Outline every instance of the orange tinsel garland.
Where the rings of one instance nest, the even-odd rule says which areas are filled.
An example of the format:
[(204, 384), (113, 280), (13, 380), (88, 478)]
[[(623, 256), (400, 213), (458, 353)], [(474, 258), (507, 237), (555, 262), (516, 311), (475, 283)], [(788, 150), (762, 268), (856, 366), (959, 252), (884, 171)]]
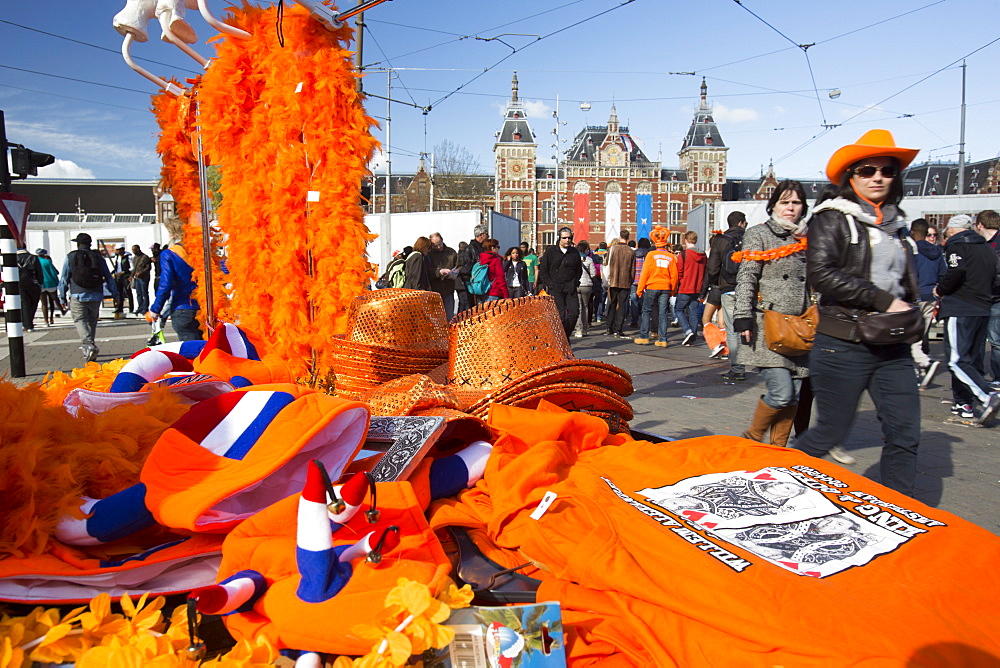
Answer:
[[(205, 73), (199, 92), (200, 120), (205, 148), (221, 171), (223, 200), (218, 213), (226, 243), (233, 312), (270, 342), (298, 377), (328, 368), (330, 337), (344, 330), (346, 308), (361, 291), (370, 271), (365, 258), (365, 244), (373, 238), (366, 230), (359, 201), (360, 186), (376, 143), (369, 130), (375, 122), (364, 113), (347, 49), (352, 33), (348, 26), (331, 32), (298, 5), (286, 5), (282, 25), (286, 46), (279, 45), (275, 29), (276, 10), (243, 4), (226, 21), (252, 34), (251, 39), (220, 37), (213, 66)], [(318, 193), (319, 200), (306, 203), (309, 191)]]
[(748, 250), (735, 252), (731, 255), (731, 259), (735, 262), (739, 263), (745, 260), (752, 261), (769, 261), (789, 256), (807, 249), (807, 239), (803, 238), (797, 242), (781, 246), (766, 250), (756, 251)]

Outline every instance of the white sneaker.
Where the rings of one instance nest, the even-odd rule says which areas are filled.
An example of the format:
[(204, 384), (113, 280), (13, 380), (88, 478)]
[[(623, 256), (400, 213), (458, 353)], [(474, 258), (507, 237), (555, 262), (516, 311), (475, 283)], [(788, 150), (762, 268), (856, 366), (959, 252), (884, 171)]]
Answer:
[(710, 354), (710, 358), (714, 358), (724, 351), (726, 347), (725, 344), (719, 344), (712, 350)]
[(981, 424), (985, 423), (991, 416), (993, 416), (1000, 407), (1000, 393), (996, 392), (992, 392), (985, 403), (982, 411), (976, 421)]
[(689, 332), (682, 341), (681, 346), (692, 346), (695, 339), (695, 335), (693, 332)]
[(835, 446), (828, 452), (832, 459), (843, 465), (851, 465), (857, 463), (856, 459), (840, 446)]

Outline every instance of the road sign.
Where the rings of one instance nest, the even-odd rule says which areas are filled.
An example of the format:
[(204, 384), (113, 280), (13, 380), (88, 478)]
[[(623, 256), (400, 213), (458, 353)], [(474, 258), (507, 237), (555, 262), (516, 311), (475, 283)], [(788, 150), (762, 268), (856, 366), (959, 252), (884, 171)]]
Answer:
[(0, 213), (11, 231), (19, 247), (25, 246), (25, 231), (30, 208), (30, 197), (23, 195), (0, 192)]

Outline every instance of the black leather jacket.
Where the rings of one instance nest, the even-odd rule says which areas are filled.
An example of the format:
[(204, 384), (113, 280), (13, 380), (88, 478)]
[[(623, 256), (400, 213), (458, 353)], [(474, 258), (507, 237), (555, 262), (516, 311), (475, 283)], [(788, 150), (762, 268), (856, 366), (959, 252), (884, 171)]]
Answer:
[[(871, 247), (867, 224), (858, 219), (865, 215), (855, 203), (839, 199), (827, 204), (835, 207), (816, 212), (809, 224), (807, 256), (807, 279), (811, 290), (820, 293), (820, 321), (817, 327), (818, 332), (846, 340), (854, 340), (856, 336), (853, 317), (858, 311), (887, 311), (895, 297), (891, 293), (876, 286), (870, 281)], [(920, 296), (913, 262), (908, 262), (902, 284), (905, 290), (904, 301), (916, 301)], [(896, 233), (901, 243), (905, 243), (905, 228)], [(853, 220), (848, 220), (848, 211)]]

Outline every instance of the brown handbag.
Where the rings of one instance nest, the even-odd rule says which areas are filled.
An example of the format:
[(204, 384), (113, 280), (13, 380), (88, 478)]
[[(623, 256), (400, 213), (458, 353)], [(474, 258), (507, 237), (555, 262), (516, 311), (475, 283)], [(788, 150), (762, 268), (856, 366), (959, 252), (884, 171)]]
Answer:
[(768, 350), (783, 355), (791, 357), (803, 355), (809, 352), (812, 347), (819, 318), (819, 312), (816, 304), (812, 304), (802, 315), (796, 316), (765, 309), (763, 311), (763, 316), (765, 343)]

